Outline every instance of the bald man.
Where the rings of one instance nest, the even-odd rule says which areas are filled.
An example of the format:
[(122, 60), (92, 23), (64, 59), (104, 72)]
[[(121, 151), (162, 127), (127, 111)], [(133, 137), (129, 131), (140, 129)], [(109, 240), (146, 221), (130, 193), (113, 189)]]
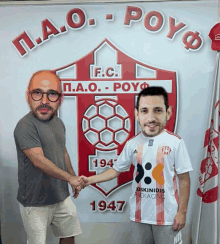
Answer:
[(60, 244), (74, 244), (74, 236), (82, 233), (77, 216), (76, 208), (70, 197), (68, 186), (68, 182), (72, 188), (75, 199), (78, 196), (79, 192), (84, 186), (84, 181), (75, 176), (66, 147), (65, 136), (65, 127), (61, 119), (55, 115), (62, 101), (63, 95), (61, 91), (61, 83), (59, 77), (50, 71), (45, 70), (37, 72), (31, 77), (26, 94), (27, 101), (31, 111), (19, 121), (14, 131), (14, 136), (16, 145), (18, 161), (18, 177), (19, 185), (17, 199), (19, 202), (22, 218), (27, 235), (28, 244), (42, 244), (46, 243), (47, 226), (50, 225), (55, 236), (60, 238)]

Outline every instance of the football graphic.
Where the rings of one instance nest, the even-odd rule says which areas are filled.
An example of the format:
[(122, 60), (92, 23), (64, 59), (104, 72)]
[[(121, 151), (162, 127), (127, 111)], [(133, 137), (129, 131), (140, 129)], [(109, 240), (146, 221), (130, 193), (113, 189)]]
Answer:
[(100, 99), (95, 102), (95, 104), (90, 105), (84, 114), (82, 121), (82, 129), (86, 138), (96, 149), (103, 150), (112, 150), (117, 148), (119, 144), (121, 144), (125, 142), (129, 135), (130, 129), (130, 120), (128, 115), (124, 108), (119, 104), (116, 100), (108, 98), (109, 99)]

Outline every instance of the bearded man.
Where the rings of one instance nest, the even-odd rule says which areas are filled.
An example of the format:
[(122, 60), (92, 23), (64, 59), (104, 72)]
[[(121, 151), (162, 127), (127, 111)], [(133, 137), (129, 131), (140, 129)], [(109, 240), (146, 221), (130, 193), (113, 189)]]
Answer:
[(74, 244), (74, 235), (82, 234), (75, 206), (71, 199), (68, 187), (68, 182), (72, 188), (75, 199), (78, 196), (79, 192), (84, 186), (84, 182), (75, 175), (66, 147), (65, 127), (61, 119), (56, 116), (57, 111), (62, 102), (63, 95), (61, 91), (61, 82), (58, 76), (49, 70), (37, 71), (32, 77), (31, 77), (26, 94), (27, 101), (31, 111), (19, 121), (14, 131), (14, 136), (16, 145), (18, 162), (18, 177), (19, 185), (17, 199), (19, 202), (22, 219), (26, 231), (29, 244), (42, 244), (46, 243), (47, 226), (50, 225), (53, 231), (54, 235), (60, 239), (60, 244)]

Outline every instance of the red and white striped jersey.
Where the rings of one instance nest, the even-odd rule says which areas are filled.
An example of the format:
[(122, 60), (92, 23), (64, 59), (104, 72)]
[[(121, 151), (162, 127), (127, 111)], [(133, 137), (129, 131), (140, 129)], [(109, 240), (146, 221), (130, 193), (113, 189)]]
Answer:
[(178, 208), (178, 199), (179, 189), (176, 174), (184, 173), (192, 170), (192, 166), (184, 141), (177, 135), (166, 130), (164, 132), (154, 137), (147, 137), (140, 133), (128, 141), (113, 167), (116, 170), (120, 172), (129, 171), (131, 164), (134, 164), (134, 171), (132, 187), (132, 193), (130, 197), (130, 219), (133, 221), (144, 223), (160, 225), (172, 225)]

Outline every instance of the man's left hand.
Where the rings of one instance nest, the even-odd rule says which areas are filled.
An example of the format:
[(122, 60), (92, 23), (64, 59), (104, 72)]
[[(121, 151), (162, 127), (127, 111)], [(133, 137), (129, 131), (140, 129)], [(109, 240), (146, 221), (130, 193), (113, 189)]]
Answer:
[(174, 219), (173, 226), (173, 230), (180, 230), (185, 226), (186, 218), (186, 213), (184, 213), (178, 212), (175, 217)]
[(72, 176), (72, 177), (69, 182), (72, 188), (73, 193), (73, 197), (76, 198), (78, 197), (79, 193), (85, 186), (85, 183), (82, 178), (81, 180), (80, 177), (76, 176)]
[(73, 197), (76, 198), (79, 196), (79, 191), (76, 187), (75, 190), (73, 193)]

